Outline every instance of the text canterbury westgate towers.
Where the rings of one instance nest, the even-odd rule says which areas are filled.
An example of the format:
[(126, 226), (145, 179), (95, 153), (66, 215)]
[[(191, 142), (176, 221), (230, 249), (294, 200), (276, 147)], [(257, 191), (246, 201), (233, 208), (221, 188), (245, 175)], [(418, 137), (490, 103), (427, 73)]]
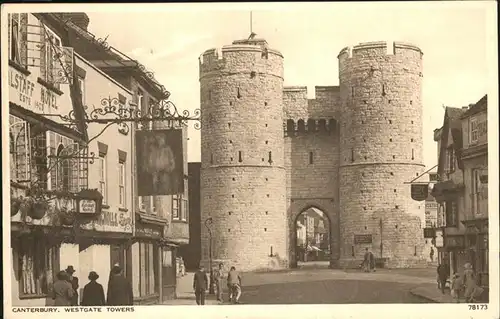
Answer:
[[(336, 267), (357, 266), (367, 247), (379, 258), (381, 253), (390, 267), (412, 267), (425, 262), (421, 221), (424, 216), (424, 203), (411, 200), (409, 185), (405, 184), (424, 172), (422, 141), (422, 51), (417, 47), (403, 43), (370, 42), (341, 50), (338, 56), (340, 85), (316, 87), (316, 99), (307, 99), (307, 87), (283, 87), (283, 57), (281, 53), (268, 47), (267, 41), (260, 39), (237, 40), (220, 50), (206, 50), (200, 58), (200, 98), (202, 114), (201, 147), (201, 189), (202, 263), (208, 265), (211, 236), (212, 261), (234, 265), (242, 270), (289, 268), (295, 261), (295, 225), (297, 216), (310, 207), (318, 208), (328, 216), (331, 232), (331, 266)], [(202, 223), (211, 217), (210, 232)], [(370, 238), (370, 241), (360, 241), (355, 238)]]

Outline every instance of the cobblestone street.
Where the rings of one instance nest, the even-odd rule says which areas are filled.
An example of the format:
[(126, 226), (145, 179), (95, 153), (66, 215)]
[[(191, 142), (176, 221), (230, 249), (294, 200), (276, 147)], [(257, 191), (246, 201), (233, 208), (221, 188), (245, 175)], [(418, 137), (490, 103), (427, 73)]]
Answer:
[[(243, 293), (240, 300), (242, 304), (334, 304), (357, 303), (424, 303), (429, 301), (411, 294), (410, 289), (417, 287), (427, 287), (435, 290), (435, 272), (434, 268), (422, 269), (405, 269), (391, 270), (383, 269), (373, 273), (364, 273), (360, 271), (352, 270), (347, 271), (327, 269), (304, 268), (302, 269), (271, 273), (242, 273), (243, 287)], [(181, 304), (186, 305), (195, 304), (194, 295), (192, 291), (192, 273), (179, 279), (179, 300), (174, 300), (166, 304)], [(213, 296), (208, 295), (207, 304), (217, 304)], [(228, 299), (226, 291), (223, 299)]]

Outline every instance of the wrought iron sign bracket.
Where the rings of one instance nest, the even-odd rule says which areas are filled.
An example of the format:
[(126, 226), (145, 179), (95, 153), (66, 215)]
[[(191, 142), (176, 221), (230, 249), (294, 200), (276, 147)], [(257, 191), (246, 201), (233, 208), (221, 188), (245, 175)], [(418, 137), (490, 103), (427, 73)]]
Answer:
[[(201, 129), (201, 109), (195, 109), (192, 114), (189, 110), (185, 110), (179, 111), (173, 102), (166, 100), (162, 100), (150, 106), (146, 112), (141, 111), (132, 103), (127, 107), (116, 98), (109, 97), (101, 100), (101, 108), (94, 108), (89, 113), (86, 105), (85, 110), (84, 121), (86, 125), (94, 123), (99, 124), (108, 124), (98, 135), (102, 134), (107, 127), (112, 124), (118, 124), (121, 133), (128, 134), (130, 130), (128, 123), (139, 123), (143, 124), (156, 121), (165, 121), (173, 123), (177, 123), (181, 126), (186, 126), (188, 121), (195, 121), (194, 128), (198, 130)], [(79, 121), (75, 116), (73, 109), (67, 115), (51, 114), (42, 114), (40, 115), (51, 117), (57, 117), (71, 125), (75, 124)]]
[(53, 158), (57, 160), (70, 159), (85, 159), (89, 160), (89, 164), (93, 164), (95, 159), (99, 158), (97, 157), (96, 157), (94, 152), (90, 152), (90, 156), (86, 156), (70, 155), (58, 155), (60, 156), (54, 155), (48, 155), (47, 158), (51, 159)]

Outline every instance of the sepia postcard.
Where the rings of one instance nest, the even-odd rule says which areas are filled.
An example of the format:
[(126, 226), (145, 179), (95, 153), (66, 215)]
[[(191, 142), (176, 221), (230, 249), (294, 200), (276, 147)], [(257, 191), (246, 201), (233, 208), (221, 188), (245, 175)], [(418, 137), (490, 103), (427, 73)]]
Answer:
[(413, 2), (54, 4), (2, 4), (1, 17), (3, 212), (3, 258), (4, 317), (93, 318), (199, 317), (222, 318), (499, 318), (498, 98), (497, 7), (494, 1)]

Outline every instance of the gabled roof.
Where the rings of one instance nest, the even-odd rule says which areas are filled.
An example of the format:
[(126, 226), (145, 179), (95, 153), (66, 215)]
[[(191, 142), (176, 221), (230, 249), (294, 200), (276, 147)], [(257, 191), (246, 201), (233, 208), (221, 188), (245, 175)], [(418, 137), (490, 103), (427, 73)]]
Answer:
[[(442, 172), (441, 171), (442, 160), (446, 153), (445, 150), (447, 146), (449, 138), (452, 138), (452, 145), (455, 152), (457, 156), (458, 164), (459, 168), (462, 168), (461, 156), (461, 152), (463, 144), (462, 133), (462, 128), (461, 117), (466, 110), (459, 108), (446, 107), (445, 111), (444, 120), (442, 128), (441, 141), (441, 146), (440, 157), (438, 163), (438, 171)], [(451, 131), (451, 136), (448, 135)]]
[(485, 111), (487, 111), (487, 94), (486, 94), (477, 102), (468, 109), (461, 117), (462, 118), (470, 117), (472, 115)]

